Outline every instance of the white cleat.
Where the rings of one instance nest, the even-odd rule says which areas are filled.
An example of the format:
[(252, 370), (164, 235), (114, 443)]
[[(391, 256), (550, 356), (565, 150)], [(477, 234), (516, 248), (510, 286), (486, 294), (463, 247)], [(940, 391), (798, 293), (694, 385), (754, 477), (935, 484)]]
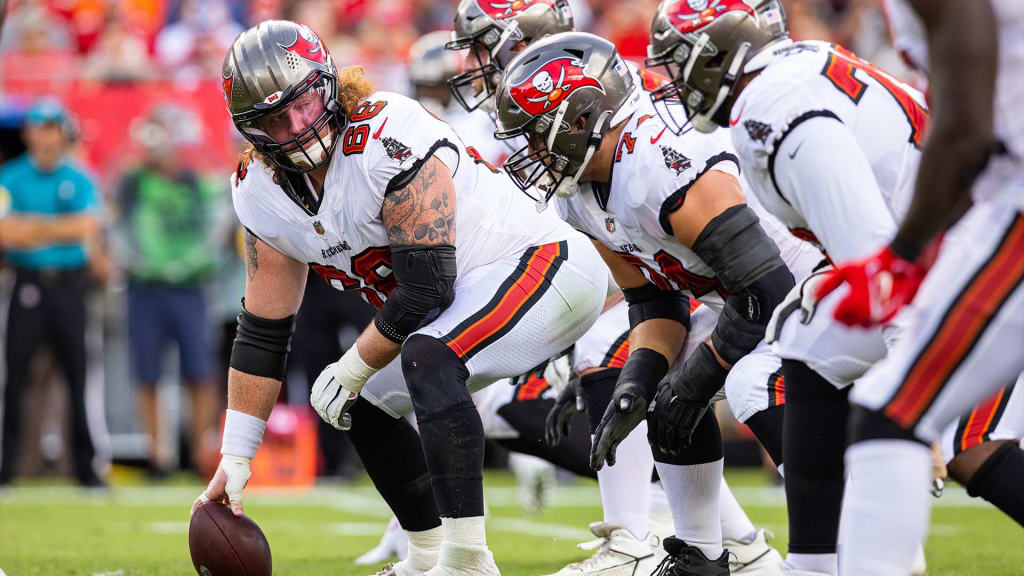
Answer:
[(751, 576), (783, 576), (783, 560), (781, 556), (770, 544), (773, 534), (765, 529), (758, 529), (752, 541), (748, 543), (727, 539), (723, 541), (723, 546), (731, 553), (729, 563), (730, 573), (734, 575)]
[(401, 560), (405, 558), (407, 554), (408, 540), (405, 532), (401, 527), (397, 519), (393, 516), (379, 542), (377, 546), (368, 551), (354, 561), (355, 565), (377, 565), (395, 559)]
[(577, 545), (582, 550), (597, 550), (592, 556), (580, 562), (571, 563), (551, 576), (647, 576), (653, 572), (664, 553), (661, 549), (659, 537), (651, 533), (646, 539), (638, 539), (628, 530), (616, 524), (600, 522), (590, 523), (590, 530), (598, 539)]
[(783, 576), (833, 576), (831, 573), (806, 570), (797, 570), (784, 561), (781, 566)]
[(500, 576), (500, 572), (495, 563), (491, 551), (485, 546), (475, 546), (459, 545), (449, 542), (442, 542), (438, 552), (438, 561), (436, 566), (426, 572), (423, 576)]

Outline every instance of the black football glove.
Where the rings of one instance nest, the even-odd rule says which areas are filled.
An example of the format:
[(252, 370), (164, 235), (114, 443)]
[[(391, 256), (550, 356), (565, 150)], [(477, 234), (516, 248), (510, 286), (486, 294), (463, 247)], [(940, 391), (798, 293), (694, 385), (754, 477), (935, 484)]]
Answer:
[(586, 410), (584, 398), (582, 393), (579, 376), (573, 373), (566, 386), (559, 394), (554, 405), (547, 415), (545, 425), (545, 438), (548, 445), (552, 447), (557, 446), (563, 439), (567, 438), (570, 432), (570, 423), (573, 417), (578, 413)]
[(620, 379), (602, 419), (596, 430), (590, 460), (591, 467), (595, 470), (600, 470), (606, 461), (610, 465), (614, 465), (616, 448), (647, 415), (646, 383)]
[(703, 402), (686, 402), (675, 394), (669, 381), (665, 380), (660, 385), (648, 419), (648, 437), (650, 444), (665, 453), (676, 455), (690, 447), (694, 430), (708, 409), (710, 404)]

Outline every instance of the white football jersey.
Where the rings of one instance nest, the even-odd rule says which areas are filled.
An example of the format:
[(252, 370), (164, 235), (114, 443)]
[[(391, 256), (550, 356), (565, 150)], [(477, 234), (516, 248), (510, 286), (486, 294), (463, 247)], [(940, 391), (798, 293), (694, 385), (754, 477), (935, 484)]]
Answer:
[[(1019, 0), (990, 0), (998, 27), (998, 64), (994, 107), (993, 130), (996, 137), (1007, 149), (1006, 153), (992, 158), (989, 167), (972, 189), (974, 199), (980, 201), (1003, 194), (1008, 201), (1019, 209), (1024, 207), (1024, 3)], [(895, 45), (914, 66), (925, 72), (928, 68), (928, 47), (924, 27), (914, 10), (903, 0), (886, 0), (886, 6)]]
[(927, 115), (923, 94), (841, 48), (822, 42), (797, 42), (778, 50), (769, 64), (748, 84), (731, 108), (730, 131), (744, 174), (759, 202), (796, 236), (818, 244), (831, 258), (843, 261), (866, 256), (889, 240), (910, 204)]
[[(714, 169), (739, 178), (739, 166), (726, 132), (703, 134), (691, 129), (678, 137), (670, 131), (657, 115), (648, 98), (643, 98), (639, 108), (628, 121), (620, 136), (608, 184), (586, 183), (573, 197), (557, 199), (558, 211), (567, 222), (621, 255), (660, 288), (682, 290), (719, 313), (723, 309), (726, 293), (710, 266), (673, 236), (668, 216), (682, 205), (688, 188), (704, 173)], [(814, 248), (793, 238), (776, 222), (762, 219), (762, 226), (778, 245), (795, 278), (806, 276), (821, 257)], [(757, 212), (761, 208), (753, 202), (750, 207)]]
[(320, 205), (310, 209), (273, 182), (273, 172), (258, 160), (240, 168), (231, 178), (234, 207), (242, 224), (253, 234), (282, 253), (313, 268), (337, 289), (359, 289), (366, 300), (379, 307), (397, 283), (392, 274), (389, 242), (380, 213), (385, 194), (403, 187), (425, 159), (434, 154), (451, 172), (456, 195), (455, 241), (458, 273), (461, 278), (477, 267), (519, 254), (530, 247), (580, 236), (551, 211), (538, 213), (535, 206), (504, 173), (475, 158), (451, 128), (412, 99), (392, 92), (377, 92), (369, 96), (352, 114), (352, 119), (344, 128), (329, 165)]

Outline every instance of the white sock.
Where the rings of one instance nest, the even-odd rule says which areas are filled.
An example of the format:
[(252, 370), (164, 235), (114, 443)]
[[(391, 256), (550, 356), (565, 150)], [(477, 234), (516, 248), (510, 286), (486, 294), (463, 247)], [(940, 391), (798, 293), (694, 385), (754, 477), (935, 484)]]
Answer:
[(719, 558), (722, 553), (722, 538), (719, 497), (723, 467), (723, 459), (714, 462), (694, 465), (679, 465), (655, 463), (671, 508), (675, 527), (676, 537), (701, 550), (707, 558), (713, 560)]
[(434, 567), (437, 562), (437, 556), (443, 533), (442, 526), (422, 531), (405, 531), (408, 541), (406, 560), (409, 566), (413, 568), (418, 572), (424, 572)]
[(928, 488), (931, 480), (931, 453), (928, 447), (911, 440), (866, 440), (849, 447), (846, 454), (846, 469), (852, 480), (847, 487), (841, 518), (843, 545), (839, 571), (846, 576), (905, 576), (910, 573), (916, 548), (926, 538), (930, 512)]
[(648, 507), (649, 511), (655, 511), (670, 510), (670, 509), (664, 489), (660, 481), (654, 482), (650, 485)]
[(736, 499), (723, 476), (721, 482), (719, 497), (722, 538), (745, 543), (750, 543), (756, 534), (756, 529), (749, 518)]
[(812, 554), (788, 553), (785, 561), (794, 570), (813, 572), (817, 574), (826, 574), (834, 576), (837, 574), (837, 557), (836, 553)]
[(605, 522), (620, 525), (629, 530), (637, 539), (642, 539), (648, 534), (647, 507), (654, 461), (647, 438), (647, 422), (641, 422), (620, 444), (616, 452), (617, 457), (615, 466), (605, 466), (597, 473)]
[(485, 520), (483, 516), (478, 517), (450, 518), (441, 517), (443, 541), (452, 543), (463, 546), (473, 546), (486, 547)]

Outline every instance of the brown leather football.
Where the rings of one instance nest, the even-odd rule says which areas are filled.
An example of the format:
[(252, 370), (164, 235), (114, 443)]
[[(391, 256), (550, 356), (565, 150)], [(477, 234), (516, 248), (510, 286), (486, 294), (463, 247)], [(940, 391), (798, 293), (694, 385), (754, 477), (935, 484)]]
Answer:
[(192, 513), (189, 530), (189, 547), (194, 568), (200, 576), (270, 576), (272, 572), (272, 560), (269, 544), (260, 527), (247, 516), (235, 517), (228, 506), (214, 502), (204, 502)]

